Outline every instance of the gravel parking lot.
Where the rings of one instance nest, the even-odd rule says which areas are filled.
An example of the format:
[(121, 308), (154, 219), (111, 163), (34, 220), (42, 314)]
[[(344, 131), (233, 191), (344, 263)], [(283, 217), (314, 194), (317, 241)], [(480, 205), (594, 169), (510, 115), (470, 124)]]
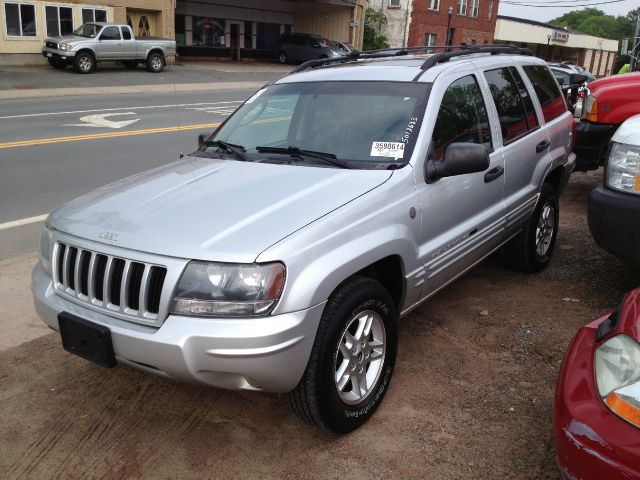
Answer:
[(371, 422), (349, 436), (333, 438), (299, 422), (288, 407), (284, 396), (214, 390), (155, 377), (121, 366), (107, 371), (63, 352), (58, 335), (51, 333), (0, 353), (0, 478), (18, 479), (257, 478), (316, 478), (557, 479), (551, 425), (552, 403), (555, 378), (567, 343), (578, 327), (613, 307), (625, 292), (639, 285), (640, 269), (607, 254), (593, 243), (586, 224), (586, 196), (600, 180), (601, 171), (574, 175), (561, 201), (561, 225), (555, 257), (549, 270), (533, 277), (505, 270), (497, 257), (491, 258), (410, 315), (401, 323), (399, 354), (391, 390)]

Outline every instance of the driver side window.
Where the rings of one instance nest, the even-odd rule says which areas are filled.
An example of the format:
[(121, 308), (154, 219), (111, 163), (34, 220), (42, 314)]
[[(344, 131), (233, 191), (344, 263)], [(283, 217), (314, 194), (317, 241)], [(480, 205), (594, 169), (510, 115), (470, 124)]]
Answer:
[(103, 40), (120, 40), (121, 38), (120, 33), (120, 29), (116, 26), (111, 26), (104, 28), (104, 29), (101, 34), (100, 39)]
[(488, 151), (492, 149), (491, 133), (486, 109), (480, 88), (474, 75), (468, 75), (457, 80), (450, 84), (444, 94), (432, 136), (432, 159), (437, 161), (444, 159), (444, 152), (449, 144), (456, 142), (474, 143), (485, 145)]

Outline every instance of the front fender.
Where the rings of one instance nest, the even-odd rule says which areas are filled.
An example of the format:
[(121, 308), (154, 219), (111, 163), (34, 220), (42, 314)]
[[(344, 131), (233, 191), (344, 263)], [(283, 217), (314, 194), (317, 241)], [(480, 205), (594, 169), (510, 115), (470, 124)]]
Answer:
[[(400, 257), (404, 274), (398, 281), (405, 282), (406, 272), (414, 271), (417, 255), (416, 239), (420, 228), (420, 213), (411, 218), (410, 208), (420, 209), (412, 170), (409, 165), (393, 175), (386, 183), (334, 211), (277, 243), (259, 255), (256, 262), (283, 261), (287, 267), (287, 277), (284, 292), (274, 314), (301, 310), (325, 301), (338, 286), (351, 276), (379, 260), (394, 255)], [(414, 302), (416, 295), (413, 289), (406, 290), (405, 303)]]

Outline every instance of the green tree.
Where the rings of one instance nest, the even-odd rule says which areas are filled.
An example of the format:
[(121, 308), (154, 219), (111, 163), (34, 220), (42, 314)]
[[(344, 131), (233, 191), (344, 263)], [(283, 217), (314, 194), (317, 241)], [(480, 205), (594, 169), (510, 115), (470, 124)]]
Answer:
[(550, 21), (550, 23), (556, 26), (576, 30), (591, 35), (618, 40), (632, 36), (634, 31), (635, 23), (638, 13), (640, 9), (631, 10), (626, 16), (621, 16), (615, 17), (610, 15), (606, 15), (603, 11), (595, 8), (585, 8), (587, 9), (571, 11)]
[(606, 16), (603, 11), (596, 8), (587, 8), (583, 10), (575, 10), (567, 13), (550, 21), (551, 24), (560, 27), (566, 27), (570, 29), (578, 30), (578, 27), (582, 22), (591, 17), (595, 17)]
[(378, 34), (380, 26), (387, 23), (387, 19), (384, 14), (368, 7), (365, 12), (365, 20), (363, 42), (363, 51), (387, 48), (390, 47), (386, 36)]

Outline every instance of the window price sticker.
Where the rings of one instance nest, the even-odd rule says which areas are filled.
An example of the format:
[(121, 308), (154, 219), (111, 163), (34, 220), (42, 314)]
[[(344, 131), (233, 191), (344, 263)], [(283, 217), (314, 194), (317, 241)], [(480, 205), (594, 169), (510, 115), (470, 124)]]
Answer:
[(401, 142), (373, 142), (371, 150), (370, 156), (375, 157), (391, 157), (396, 159), (403, 158), (404, 154), (404, 150), (405, 144)]

